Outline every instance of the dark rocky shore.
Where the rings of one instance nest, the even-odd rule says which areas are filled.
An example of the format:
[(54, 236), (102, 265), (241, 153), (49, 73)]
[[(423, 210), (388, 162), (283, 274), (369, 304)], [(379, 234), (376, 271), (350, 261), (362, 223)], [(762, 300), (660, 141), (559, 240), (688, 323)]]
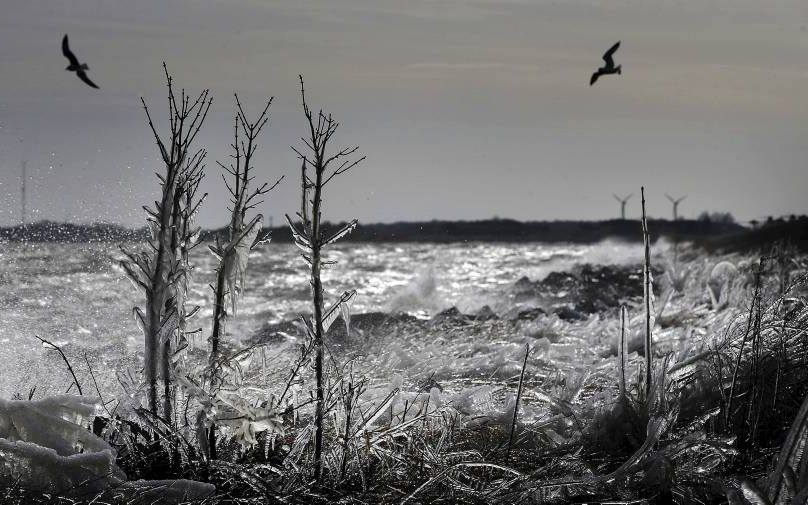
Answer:
[[(473, 314), (466, 314), (453, 307), (438, 313), (429, 319), (419, 318), (406, 313), (393, 313), (373, 312), (352, 315), (350, 323), (351, 338), (362, 338), (399, 332), (418, 332), (472, 325), (478, 322), (496, 320), (516, 324), (544, 317), (555, 317), (567, 321), (584, 321), (593, 314), (614, 311), (623, 303), (640, 300), (643, 294), (641, 266), (609, 266), (584, 264), (577, 266), (570, 271), (550, 273), (546, 278), (536, 281), (523, 277), (512, 285), (508, 294), (513, 308), (504, 313), (497, 313), (486, 305)], [(301, 337), (305, 331), (300, 320), (296, 319), (266, 325), (253, 336), (254, 343)], [(347, 337), (345, 325), (340, 318), (333, 323), (327, 334), (330, 341), (337, 342), (345, 341)]]

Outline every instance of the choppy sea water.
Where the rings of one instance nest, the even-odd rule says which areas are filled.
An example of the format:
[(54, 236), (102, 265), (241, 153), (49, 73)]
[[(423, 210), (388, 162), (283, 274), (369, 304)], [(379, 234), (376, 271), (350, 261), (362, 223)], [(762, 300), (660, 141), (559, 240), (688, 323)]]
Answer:
[[(0, 245), (0, 393), (5, 399), (15, 393), (25, 394), (36, 385), (38, 394), (61, 392), (70, 381), (59, 358), (34, 338), (37, 334), (63, 347), (86, 378), (89, 363), (101, 385), (113, 381), (115, 368), (139, 366), (142, 338), (132, 316), (132, 308), (143, 303), (145, 297), (129, 281), (117, 264), (122, 256), (116, 244), (63, 244), (5, 243)], [(339, 262), (322, 273), (327, 301), (352, 288), (357, 291), (353, 312), (405, 312), (425, 318), (455, 306), (463, 313), (472, 313), (487, 305), (500, 314), (510, 308), (509, 288), (521, 277), (537, 280), (554, 271), (565, 271), (580, 263), (620, 264), (639, 263), (642, 251), (639, 246), (608, 242), (590, 246), (473, 243), (461, 244), (340, 244), (329, 250), (329, 258)], [(237, 316), (227, 327), (233, 339), (248, 338), (264, 325), (310, 312), (307, 268), (294, 245), (268, 243), (251, 254), (245, 291), (240, 300)], [(192, 259), (196, 265), (189, 300), (203, 308), (195, 321), (205, 338), (210, 331), (212, 310), (210, 283), (214, 280), (214, 259), (201, 245)], [(127, 249), (136, 250), (144, 245), (126, 244)]]

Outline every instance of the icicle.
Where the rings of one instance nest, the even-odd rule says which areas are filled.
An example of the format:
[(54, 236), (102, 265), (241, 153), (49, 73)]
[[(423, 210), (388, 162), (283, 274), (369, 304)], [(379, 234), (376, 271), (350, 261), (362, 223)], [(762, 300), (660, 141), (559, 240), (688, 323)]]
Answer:
[(351, 316), (349, 303), (344, 303), (340, 305), (340, 311), (342, 315), (346, 329), (346, 335), (350, 338), (350, 322)]
[(260, 213), (248, 224), (238, 237), (233, 240), (223, 252), (224, 266), (225, 276), (231, 300), (232, 313), (235, 317), (237, 306), (237, 299), (244, 286), (249, 253), (262, 227), (262, 221), (263, 217)]
[(265, 347), (261, 347), (260, 351), (261, 353), (261, 380), (258, 382), (262, 382), (267, 379), (266, 372), (266, 351)]
[(350, 318), (350, 306), (349, 304), (356, 294), (355, 290), (348, 291), (345, 291), (338, 301), (324, 313), (322, 324), (324, 332), (328, 331), (331, 325), (340, 314), (347, 315), (349, 316), (346, 320), (345, 318), (346, 330), (349, 330)]

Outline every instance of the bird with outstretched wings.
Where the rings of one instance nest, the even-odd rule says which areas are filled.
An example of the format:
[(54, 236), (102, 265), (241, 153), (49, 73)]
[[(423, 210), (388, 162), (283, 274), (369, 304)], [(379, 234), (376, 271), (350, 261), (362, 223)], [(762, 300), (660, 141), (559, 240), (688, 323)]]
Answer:
[(65, 70), (75, 72), (78, 77), (89, 86), (98, 89), (99, 87), (88, 78), (86, 71), (90, 69), (86, 63), (81, 64), (73, 52), (69, 49), (68, 35), (65, 34), (62, 41), (62, 54), (71, 62)]
[(615, 66), (613, 58), (614, 54), (620, 46), (621, 42), (618, 41), (608, 50), (604, 53), (603, 58), (605, 65), (602, 67), (598, 68), (596, 72), (592, 74), (590, 81), (590, 86), (594, 84), (598, 79), (600, 77), (604, 75), (618, 74), (622, 74), (622, 66), (620, 65)]

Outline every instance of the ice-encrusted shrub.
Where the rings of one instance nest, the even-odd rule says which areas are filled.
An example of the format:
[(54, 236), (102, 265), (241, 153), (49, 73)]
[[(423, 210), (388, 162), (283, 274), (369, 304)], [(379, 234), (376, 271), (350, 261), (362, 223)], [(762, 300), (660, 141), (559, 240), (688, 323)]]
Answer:
[(309, 136), (303, 138), (305, 150), (293, 149), (301, 161), (301, 208), (298, 214), (300, 225), (295, 225), (290, 217), (286, 216), (296, 245), (301, 249), (303, 258), (310, 267), (310, 281), (312, 292), (313, 318), (305, 323), (308, 336), (314, 343), (314, 364), (316, 379), (314, 434), (314, 474), (317, 481), (321, 481), (323, 466), (323, 431), (327, 408), (325, 404), (326, 393), (323, 338), (330, 325), (341, 313), (347, 328), (349, 324), (349, 305), (356, 291), (345, 292), (327, 311), (324, 306), (321, 273), (323, 266), (333, 265), (334, 261), (324, 260), (321, 254), (323, 249), (352, 231), (357, 226), (357, 220), (353, 220), (330, 236), (325, 236), (322, 229), (322, 204), (324, 188), (333, 178), (346, 172), (365, 159), (350, 160), (351, 156), (356, 153), (358, 147), (346, 148), (332, 154), (328, 152), (329, 142), (340, 124), (321, 110), (315, 115), (307, 104), (302, 76), (300, 76), (302, 106), (309, 127)]
[(254, 178), (253, 165), (258, 136), (269, 120), (268, 111), (273, 99), (268, 100), (264, 109), (254, 122), (248, 119), (236, 94), (236, 109), (232, 161), (228, 166), (218, 163), (231, 177), (231, 182), (223, 174), (223, 179), (230, 196), (230, 216), (227, 241), (222, 244), (217, 236), (215, 245), (208, 246), (218, 261), (213, 289), (214, 305), (212, 333), (210, 337), (210, 352), (207, 365), (195, 370), (187, 366), (177, 372), (178, 378), (185, 389), (201, 406), (197, 421), (198, 438), (203, 452), (212, 459), (216, 459), (216, 420), (234, 425), (235, 436), (245, 445), (254, 445), (256, 432), (275, 431), (280, 422), (274, 403), (258, 407), (242, 397), (239, 385), (226, 376), (237, 356), (222, 354), (221, 344), (224, 336), (226, 319), (236, 315), (238, 297), (243, 289), (250, 252), (260, 243), (268, 243), (269, 237), (257, 242), (262, 226), (263, 216), (258, 214), (248, 221), (247, 213), (262, 202), (262, 197), (277, 186), (283, 177), (279, 178), (273, 185), (265, 184), (252, 188)]
[(175, 93), (172, 80), (164, 63), (164, 70), (167, 83), (170, 133), (167, 142), (159, 135), (144, 99), (140, 98), (165, 167), (163, 174), (157, 173), (161, 188), (161, 199), (155, 202), (154, 208), (144, 207), (151, 235), (147, 249), (139, 252), (129, 252), (122, 249), (127, 258), (121, 264), (131, 281), (147, 295), (144, 309), (134, 308), (136, 321), (143, 332), (145, 341), (144, 368), (148, 407), (155, 415), (158, 411), (158, 378), (163, 379), (163, 418), (172, 419), (172, 358), (184, 335), (180, 328), (186, 315), (184, 309), (185, 286), (184, 280), (188, 274), (187, 251), (194, 243), (198, 234), (192, 231), (190, 223), (199, 206), (192, 200), (200, 181), (205, 151), (201, 149), (191, 156), (191, 145), (203, 125), (212, 102), (208, 90), (203, 90), (193, 102), (183, 89), (178, 98)]

